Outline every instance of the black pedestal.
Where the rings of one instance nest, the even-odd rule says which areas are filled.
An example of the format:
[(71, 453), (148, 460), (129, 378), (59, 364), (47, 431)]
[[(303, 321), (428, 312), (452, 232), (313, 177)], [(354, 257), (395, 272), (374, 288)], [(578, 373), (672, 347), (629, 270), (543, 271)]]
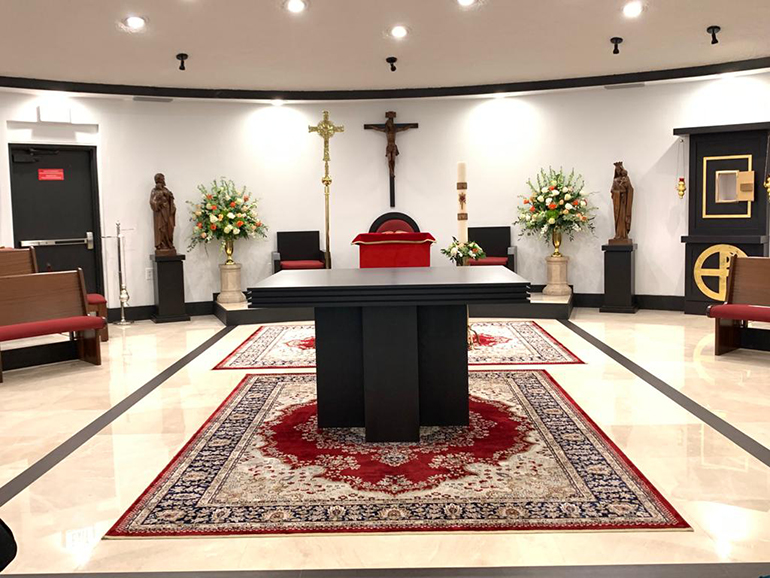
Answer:
[(600, 311), (618, 313), (635, 313), (638, 309), (635, 297), (635, 273), (634, 258), (635, 244), (622, 245), (603, 245), (601, 249), (605, 252), (604, 259), (604, 301)]
[(154, 272), (156, 311), (151, 317), (154, 322), (159, 323), (182, 321), (189, 321), (190, 317), (186, 312), (185, 306), (183, 261), (186, 257), (183, 255), (163, 256), (151, 255), (150, 259), (156, 264)]

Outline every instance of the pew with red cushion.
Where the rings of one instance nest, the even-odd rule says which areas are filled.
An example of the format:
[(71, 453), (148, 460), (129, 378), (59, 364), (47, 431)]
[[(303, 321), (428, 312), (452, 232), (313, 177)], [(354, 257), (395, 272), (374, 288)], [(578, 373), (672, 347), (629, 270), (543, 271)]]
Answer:
[[(5, 276), (31, 274), (39, 272), (36, 255), (34, 247), (29, 247), (20, 249), (6, 248), (0, 248), (0, 275)], [(106, 319), (107, 315), (107, 300), (103, 295), (95, 293), (87, 293), (87, 302), (89, 312)], [(107, 324), (101, 332), (101, 337), (102, 341), (108, 341), (109, 337)]]
[[(74, 334), (77, 344), (79, 358), (95, 365), (101, 365), (100, 337), (99, 333), (106, 323), (105, 318), (89, 315), (82, 270), (73, 271), (31, 274), (0, 277), (0, 342), (63, 333)], [(2, 360), (0, 356), (0, 384), (2, 380)]]
[(750, 347), (748, 336), (757, 335), (758, 330), (763, 335), (768, 335), (768, 330), (750, 329), (747, 323), (752, 322), (770, 323), (770, 257), (744, 257), (734, 256), (730, 262), (725, 303), (709, 306), (707, 315), (715, 320), (715, 355), (721, 355), (741, 347)]

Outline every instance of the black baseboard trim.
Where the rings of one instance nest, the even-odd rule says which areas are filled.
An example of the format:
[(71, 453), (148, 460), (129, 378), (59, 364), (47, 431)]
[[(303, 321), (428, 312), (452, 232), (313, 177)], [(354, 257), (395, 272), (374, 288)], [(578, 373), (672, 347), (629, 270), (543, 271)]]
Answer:
[[(636, 295), (636, 302), (639, 309), (674, 311), (685, 311), (685, 298), (681, 296), (653, 295)], [(600, 308), (604, 303), (604, 295), (591, 293), (573, 293), (573, 307)], [(541, 293), (546, 285), (531, 285), (531, 293)]]
[[(156, 305), (145, 305), (143, 306), (137, 306), (127, 307), (125, 311), (126, 319), (132, 321), (150, 320), (154, 314), (156, 309)], [(185, 303), (186, 313), (191, 316), (214, 315), (214, 301), (204, 301), (202, 302), (189, 302)], [(108, 322), (114, 322), (120, 320), (120, 308), (110, 308), (108, 311)]]

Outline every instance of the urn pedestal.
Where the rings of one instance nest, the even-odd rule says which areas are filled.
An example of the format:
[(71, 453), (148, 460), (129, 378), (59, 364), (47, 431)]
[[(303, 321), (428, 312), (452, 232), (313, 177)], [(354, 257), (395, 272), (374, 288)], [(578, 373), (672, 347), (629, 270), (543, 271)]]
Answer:
[(154, 288), (156, 308), (151, 318), (155, 323), (161, 323), (181, 321), (189, 321), (191, 317), (187, 314), (185, 304), (183, 262), (186, 256), (177, 254), (169, 255), (154, 254), (149, 256), (154, 265), (154, 276), (155, 284)]
[(246, 298), (241, 288), (241, 264), (237, 263), (219, 265), (221, 281), (221, 290), (217, 298), (217, 303), (224, 304), (241, 303), (246, 302)]
[(629, 313), (636, 313), (638, 309), (635, 296), (635, 269), (634, 262), (635, 244), (616, 244), (610, 243), (601, 247), (604, 252), (604, 299), (603, 304), (600, 308), (600, 312)]
[(547, 284), (543, 291), (544, 295), (555, 296), (563, 296), (570, 295), (572, 291), (567, 282), (567, 270), (569, 258), (562, 255), (552, 255), (546, 258), (547, 266)]

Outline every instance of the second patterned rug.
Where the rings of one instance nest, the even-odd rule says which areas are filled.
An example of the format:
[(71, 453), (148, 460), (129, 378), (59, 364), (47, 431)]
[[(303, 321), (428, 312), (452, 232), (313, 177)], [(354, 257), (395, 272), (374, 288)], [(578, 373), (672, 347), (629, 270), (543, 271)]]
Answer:
[[(496, 321), (472, 323), (472, 328), (478, 335), (479, 344), (468, 352), (469, 364), (478, 366), (491, 365), (523, 365), (582, 364), (581, 360), (534, 321)], [(300, 325), (278, 325), (262, 326), (214, 368), (240, 370), (294, 368), (315, 368), (315, 336), (313, 324)]]

